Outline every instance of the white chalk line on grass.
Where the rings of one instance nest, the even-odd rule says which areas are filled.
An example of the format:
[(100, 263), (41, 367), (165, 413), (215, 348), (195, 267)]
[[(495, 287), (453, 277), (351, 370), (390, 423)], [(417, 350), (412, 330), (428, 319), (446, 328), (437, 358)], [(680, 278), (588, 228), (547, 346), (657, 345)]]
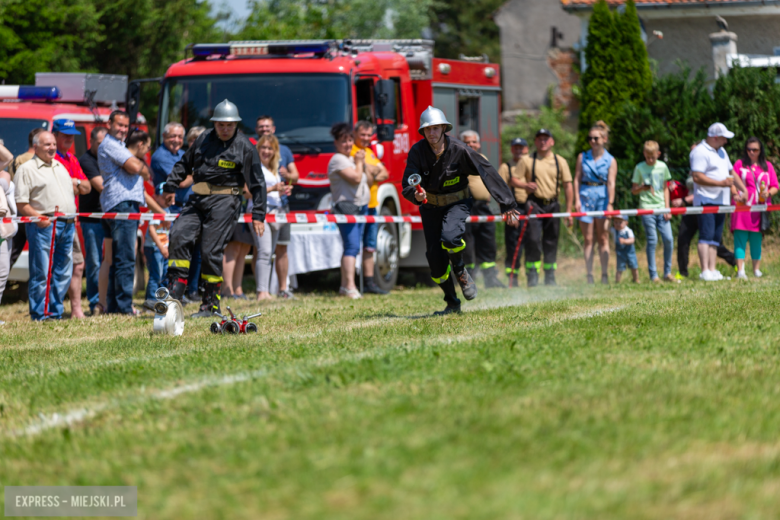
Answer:
[[(204, 377), (190, 383), (159, 390), (155, 390), (132, 398), (95, 404), (61, 413), (39, 414), (38, 419), (27, 426), (11, 432), (10, 437), (35, 436), (51, 429), (71, 426), (92, 419), (99, 413), (120, 407), (125, 404), (138, 403), (151, 399), (158, 400), (170, 400), (186, 394), (195, 393), (208, 388), (229, 386), (264, 378), (271, 374), (266, 368), (255, 371)], [(345, 362), (352, 362), (380, 357), (395, 352), (408, 352), (428, 347), (434, 344), (451, 344), (483, 339), (505, 333), (507, 331), (498, 331), (492, 334), (474, 334), (428, 340), (412, 345), (379, 349), (372, 351), (366, 351), (341, 357), (324, 357), (287, 366), (284, 370), (313, 366), (321, 368)], [(616, 306), (562, 317), (529, 327), (531, 329), (547, 327), (561, 322), (600, 316), (613, 313), (625, 308), (625, 306)]]

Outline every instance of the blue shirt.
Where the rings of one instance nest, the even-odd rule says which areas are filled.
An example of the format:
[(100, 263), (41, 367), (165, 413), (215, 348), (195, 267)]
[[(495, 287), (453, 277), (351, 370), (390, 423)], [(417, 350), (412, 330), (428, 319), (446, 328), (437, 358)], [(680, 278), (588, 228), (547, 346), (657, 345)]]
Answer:
[[(166, 182), (168, 176), (171, 172), (173, 167), (183, 156), (185, 152), (182, 148), (175, 154), (171, 153), (164, 144), (158, 148), (151, 157), (151, 166), (155, 190), (160, 183)], [(176, 190), (175, 200), (177, 205), (182, 205), (186, 203), (192, 192), (191, 186), (186, 188), (180, 188)]]
[(124, 142), (118, 140), (107, 133), (98, 150), (98, 164), (103, 180), (104, 188), (100, 196), (101, 205), (104, 211), (109, 212), (118, 204), (125, 201), (134, 201), (145, 207), (143, 179), (140, 175), (129, 174), (122, 167), (133, 155), (126, 147)]
[(292, 153), (289, 147), (285, 145), (280, 143), (279, 145), (280, 157), (280, 166), (287, 168), (289, 164), (294, 162), (294, 158)]
[[(285, 145), (280, 143), (279, 145), (280, 151), (280, 167), (284, 167), (287, 168), (289, 164), (294, 162), (294, 158), (292, 153), (289, 147)], [(281, 195), (281, 200), (282, 206), (286, 206), (289, 203), (287, 195)]]

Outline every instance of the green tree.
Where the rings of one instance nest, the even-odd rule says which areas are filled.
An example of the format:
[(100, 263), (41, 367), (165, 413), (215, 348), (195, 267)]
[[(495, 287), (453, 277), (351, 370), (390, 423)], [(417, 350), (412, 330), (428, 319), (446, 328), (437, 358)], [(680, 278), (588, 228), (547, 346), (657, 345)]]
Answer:
[(639, 101), (625, 103), (612, 128), (610, 139), (610, 152), (618, 158), (621, 168), (632, 169), (634, 165), (644, 160), (642, 153), (643, 143), (648, 140), (653, 140), (658, 142), (665, 161), (673, 168), (679, 167), (685, 170), (681, 175), (687, 176), (688, 157), (691, 145), (704, 137), (707, 128), (715, 119), (715, 104), (709, 92), (706, 72), (702, 69), (692, 76), (690, 67), (680, 64), (680, 72), (655, 78), (645, 97)]
[(427, 23), (427, 12), (432, 0), (253, 0), (250, 6), (251, 13), (236, 34), (235, 39), (296, 39), (365, 38), (419, 38)]
[(642, 40), (634, 0), (627, 0), (625, 13), (611, 12), (605, 0), (599, 0), (595, 5), (589, 24), (588, 41), (585, 51), (587, 67), (581, 78), (581, 110), (577, 148), (581, 150), (587, 147), (586, 137), (589, 129), (597, 120), (603, 120), (611, 127), (625, 102), (636, 102), (644, 98), (651, 86), (652, 76), (645, 46)]
[(46, 0), (3, 0), (0, 4), (0, 79), (11, 84), (34, 84), (35, 72), (83, 70), (103, 40), (103, 35), (95, 7), (89, 0), (76, 0), (55, 4)]
[(575, 145), (576, 135), (565, 128), (564, 124), (566, 117), (564, 110), (543, 106), (538, 115), (524, 113), (516, 117), (514, 124), (502, 125), (502, 141), (503, 161), (509, 161), (511, 157), (510, 141), (515, 138), (525, 138), (529, 143), (532, 153), (534, 147), (533, 143), (535, 134), (540, 128), (547, 128), (553, 133), (555, 141), (555, 152), (565, 158), (573, 170), (575, 155)]
[(485, 0), (476, 2), (472, 0), (437, 0), (430, 10), (430, 26), (435, 44), (436, 56), (446, 58), (457, 59), (461, 53), (468, 56), (478, 56), (486, 53), (491, 62), (500, 63), (501, 57), (499, 30), (492, 18), (493, 13), (503, 5), (506, 0)]
[(627, 0), (625, 7), (625, 12), (617, 17), (617, 25), (620, 42), (618, 49), (617, 74), (616, 78), (620, 84), (619, 90), (623, 92), (628, 101), (635, 102), (645, 98), (652, 85), (653, 75), (649, 64), (647, 48), (641, 36), (640, 24), (634, 0)]
[(735, 133), (735, 138), (725, 147), (734, 161), (741, 156), (746, 139), (753, 135), (763, 140), (768, 158), (777, 166), (780, 159), (780, 84), (776, 83), (777, 70), (773, 68), (767, 69), (733, 67), (727, 75), (719, 77), (713, 89), (714, 103), (716, 114), (708, 123), (719, 121), (725, 124), (727, 128)]
[(162, 75), (169, 65), (183, 58), (185, 46), (190, 43), (207, 42), (215, 39), (220, 40), (225, 37), (216, 27), (216, 20), (210, 16), (211, 5), (205, 0), (92, 0), (98, 13), (102, 36), (102, 41), (94, 53), (90, 65), (100, 72), (122, 74), (135, 78)]

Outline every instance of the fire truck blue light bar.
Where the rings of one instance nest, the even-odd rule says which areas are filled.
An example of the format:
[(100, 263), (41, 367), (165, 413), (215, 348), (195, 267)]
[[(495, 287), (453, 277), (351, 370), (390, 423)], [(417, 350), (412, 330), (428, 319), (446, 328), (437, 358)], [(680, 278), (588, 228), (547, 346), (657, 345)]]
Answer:
[(226, 55), (230, 54), (230, 44), (197, 44), (192, 47), (192, 51), (194, 56), (204, 57), (216, 55)]
[(197, 44), (192, 47), (193, 55), (197, 57), (220, 56), (231, 55), (249, 57), (254, 56), (307, 54), (324, 55), (334, 43), (326, 40), (292, 40), (286, 41), (280, 40), (278, 41), (236, 41), (225, 44)]
[(37, 100), (52, 101), (60, 98), (60, 90), (56, 87), (28, 86), (21, 85), (0, 85), (0, 99)]

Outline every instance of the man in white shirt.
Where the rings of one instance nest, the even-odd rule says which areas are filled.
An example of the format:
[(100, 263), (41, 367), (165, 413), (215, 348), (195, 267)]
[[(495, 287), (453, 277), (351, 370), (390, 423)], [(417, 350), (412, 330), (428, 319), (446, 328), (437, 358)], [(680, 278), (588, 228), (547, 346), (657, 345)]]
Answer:
[[(723, 147), (734, 135), (721, 123), (715, 123), (708, 128), (708, 137), (690, 152), (690, 166), (694, 183), (694, 206), (720, 206), (729, 205), (732, 193), (737, 202), (744, 200), (745, 187), (740, 178), (734, 174), (732, 163)], [(718, 247), (721, 243), (725, 214), (715, 213), (698, 215), (699, 237), (698, 246), (701, 268), (700, 279), (707, 281), (717, 281), (724, 278), (715, 268)]]
[[(72, 250), (75, 227), (73, 218), (58, 218), (54, 224), (49, 218), (44, 218), (36, 223), (26, 223), (26, 229), (29, 246), (29, 307), (31, 319), (38, 321), (50, 318), (61, 319), (64, 311), (63, 300), (70, 283), (72, 271)], [(76, 212), (74, 189), (76, 185), (76, 179), (71, 179), (67, 169), (59, 162), (54, 159), (57, 149), (56, 138), (49, 132), (45, 131), (37, 134), (33, 139), (35, 155), (17, 169), (14, 179), (16, 190), (16, 202), (19, 215), (33, 217), (53, 217), (56, 211), (72, 214)], [(52, 234), (56, 226), (56, 231), (50, 281), (48, 311), (45, 304)]]

